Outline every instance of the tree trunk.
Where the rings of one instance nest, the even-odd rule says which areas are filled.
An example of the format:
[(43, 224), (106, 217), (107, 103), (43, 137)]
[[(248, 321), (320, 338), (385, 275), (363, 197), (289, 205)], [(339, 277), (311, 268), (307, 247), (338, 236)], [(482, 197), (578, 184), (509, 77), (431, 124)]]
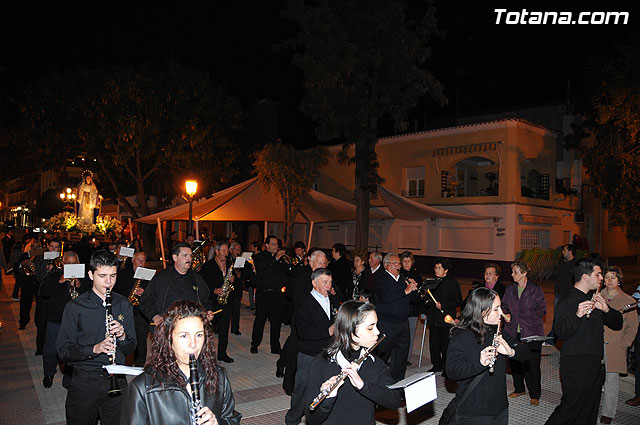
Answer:
[(355, 148), (356, 165), (355, 176), (356, 198), (356, 224), (355, 247), (355, 251), (368, 251), (369, 208), (369, 180), (368, 176), (370, 172), (369, 167), (368, 154), (363, 146), (356, 143)]
[(142, 174), (141, 165), (141, 161), (139, 152), (136, 148), (136, 179), (137, 191), (138, 205), (141, 212), (143, 216), (149, 215), (149, 209), (144, 188), (144, 178)]
[(138, 213), (129, 202), (124, 195), (120, 192), (118, 187), (113, 177), (109, 171), (104, 164), (104, 162), (100, 156), (98, 156), (98, 162), (100, 165), (102, 171), (107, 178), (111, 184), (118, 198), (122, 201), (126, 208), (134, 219), (140, 217)]

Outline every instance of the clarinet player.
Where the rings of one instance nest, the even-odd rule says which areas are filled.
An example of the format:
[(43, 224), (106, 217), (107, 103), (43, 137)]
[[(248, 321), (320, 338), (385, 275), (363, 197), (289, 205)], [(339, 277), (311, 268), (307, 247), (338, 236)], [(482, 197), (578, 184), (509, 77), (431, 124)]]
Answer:
[[(111, 291), (116, 282), (118, 264), (116, 256), (107, 250), (100, 250), (93, 254), (89, 263), (88, 275), (92, 282), (92, 290), (86, 292), (69, 302), (64, 309), (61, 326), (56, 342), (57, 351), (60, 358), (73, 366), (72, 380), (67, 395), (65, 406), (67, 425), (94, 425), (98, 416), (102, 425), (119, 424), (122, 396), (109, 396), (112, 385), (109, 375), (103, 366), (111, 363), (109, 358), (115, 350), (115, 363), (124, 364), (126, 355), (133, 353), (136, 343), (132, 307), (126, 298), (116, 293), (112, 294), (112, 319), (108, 324), (108, 335), (107, 337), (107, 307), (105, 301), (107, 291)], [(120, 391), (128, 385), (124, 376), (115, 376)]]
[[(241, 415), (235, 411), (235, 403), (231, 387), (225, 371), (216, 361), (215, 342), (210, 320), (204, 307), (193, 301), (181, 300), (171, 305), (159, 323), (153, 336), (151, 355), (144, 372), (133, 380), (125, 392), (121, 418), (122, 425), (150, 425), (154, 424), (177, 425), (236, 425), (240, 423)], [(196, 357), (196, 367), (190, 368), (190, 356)]]

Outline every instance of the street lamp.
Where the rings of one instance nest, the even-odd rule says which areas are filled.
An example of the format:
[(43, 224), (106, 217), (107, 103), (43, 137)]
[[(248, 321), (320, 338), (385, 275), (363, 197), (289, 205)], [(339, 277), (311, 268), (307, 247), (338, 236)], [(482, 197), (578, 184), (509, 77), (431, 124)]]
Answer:
[(69, 209), (71, 210), (75, 209), (71, 206), (71, 203), (75, 201), (76, 197), (76, 196), (75, 192), (74, 194), (71, 188), (67, 187), (64, 191), (59, 194), (60, 199), (65, 202), (65, 209)]
[(187, 234), (191, 234), (192, 230), (192, 208), (193, 198), (197, 191), (197, 185), (198, 185), (197, 181), (191, 180), (187, 180), (185, 183), (185, 187), (189, 200), (189, 211), (188, 230)]

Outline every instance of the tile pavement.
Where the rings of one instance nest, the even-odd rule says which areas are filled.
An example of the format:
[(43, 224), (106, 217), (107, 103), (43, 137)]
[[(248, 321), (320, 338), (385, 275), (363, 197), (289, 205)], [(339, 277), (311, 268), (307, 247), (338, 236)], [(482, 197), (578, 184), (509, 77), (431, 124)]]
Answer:
[[(42, 358), (34, 355), (35, 347), (35, 327), (32, 320), (25, 331), (17, 332), (17, 323), (19, 303), (10, 301), (10, 291), (13, 286), (13, 278), (3, 275), (4, 284), (0, 296), (0, 320), (2, 324), (0, 335), (0, 424), (15, 425), (65, 424), (64, 403), (66, 392), (61, 385), (61, 374), (57, 373), (52, 389), (42, 388)], [(290, 399), (281, 388), (281, 379), (275, 378), (275, 363), (278, 357), (270, 353), (268, 345), (263, 344), (258, 355), (249, 353), (250, 338), (253, 316), (243, 305), (241, 316), (241, 336), (230, 335), (228, 354), (236, 360), (234, 364), (225, 364), (234, 392), (237, 410), (243, 414), (242, 424), (253, 425), (282, 424)], [(555, 348), (544, 347), (542, 362), (542, 395), (539, 407), (530, 406), (528, 397), (524, 396), (510, 401), (510, 424), (543, 424), (560, 400), (561, 392), (558, 376), (559, 353)], [(451, 385), (438, 375), (437, 379), (438, 399), (409, 414), (403, 408), (396, 411), (380, 411), (376, 416), (377, 424), (394, 425), (410, 425), (437, 424), (440, 413), (453, 396)], [(633, 395), (620, 392), (618, 412), (613, 424), (640, 424), (640, 409), (625, 405), (623, 401)], [(423, 326), (419, 324), (408, 374), (416, 373)], [(421, 372), (429, 367), (428, 350), (426, 346)], [(285, 341), (290, 327), (283, 327), (281, 342)], [(552, 291), (545, 290), (548, 302), (553, 303)], [(508, 392), (513, 390), (511, 378), (507, 377)], [(467, 292), (469, 282), (462, 282), (463, 294)], [(545, 323), (546, 328), (550, 328), (550, 318)], [(268, 332), (268, 323), (264, 332)]]

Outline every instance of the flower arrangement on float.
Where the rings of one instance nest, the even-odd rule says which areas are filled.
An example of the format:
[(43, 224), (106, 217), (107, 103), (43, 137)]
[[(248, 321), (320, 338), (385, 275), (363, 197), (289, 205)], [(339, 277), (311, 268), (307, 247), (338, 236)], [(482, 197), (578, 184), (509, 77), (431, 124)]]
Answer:
[(76, 215), (69, 212), (62, 212), (53, 216), (45, 222), (44, 227), (51, 232), (59, 232), (80, 233), (85, 236), (100, 235), (108, 235), (117, 237), (122, 231), (122, 226), (120, 221), (116, 218), (108, 215), (98, 216), (95, 224), (80, 224)]

